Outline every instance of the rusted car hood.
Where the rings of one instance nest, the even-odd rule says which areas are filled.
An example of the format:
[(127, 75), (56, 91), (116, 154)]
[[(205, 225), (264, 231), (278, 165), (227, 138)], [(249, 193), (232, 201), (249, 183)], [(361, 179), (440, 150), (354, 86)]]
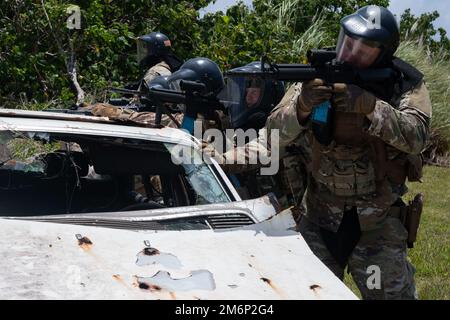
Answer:
[(355, 295), (314, 256), (301, 236), (294, 228), (295, 224), (290, 210), (286, 210), (268, 220), (253, 225), (226, 230), (170, 231), (141, 232), (103, 228), (41, 222), (0, 219), (0, 299), (356, 299)]

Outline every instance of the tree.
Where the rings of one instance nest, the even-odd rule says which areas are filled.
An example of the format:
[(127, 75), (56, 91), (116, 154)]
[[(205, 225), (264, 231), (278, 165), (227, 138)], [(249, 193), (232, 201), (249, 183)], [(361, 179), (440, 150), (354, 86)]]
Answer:
[[(417, 17), (411, 13), (411, 9), (407, 8), (401, 16), (400, 28), (403, 41), (404, 40), (420, 39), (420, 42), (429, 48), (432, 53), (441, 55), (441, 58), (449, 58), (450, 46), (450, 42), (446, 32), (443, 28), (435, 29), (433, 22), (440, 16), (438, 12), (434, 11), (430, 13), (424, 13)], [(436, 37), (439, 32), (439, 40), (436, 40)]]
[(0, 103), (5, 106), (17, 105), (18, 101), (39, 103), (70, 104), (76, 101), (72, 78), (68, 76), (68, 67), (71, 61), (76, 62), (79, 84), (92, 97), (101, 98), (105, 88), (109, 85), (117, 85), (137, 80), (139, 73), (135, 57), (135, 37), (157, 30), (167, 33), (172, 40), (176, 53), (183, 57), (190, 57), (200, 36), (200, 30), (198, 22), (198, 9), (207, 5), (211, 0), (182, 1), (166, 0), (146, 0), (124, 1), (98, 0), (81, 0), (76, 3), (81, 9), (81, 30), (69, 30), (66, 26), (68, 15), (66, 11), (71, 4), (68, 0), (5, 0), (0, 3), (0, 24), (2, 28), (0, 35)]

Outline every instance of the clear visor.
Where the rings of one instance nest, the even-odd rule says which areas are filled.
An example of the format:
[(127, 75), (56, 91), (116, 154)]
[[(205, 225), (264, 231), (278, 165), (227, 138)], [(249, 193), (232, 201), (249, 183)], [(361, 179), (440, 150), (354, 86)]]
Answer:
[(259, 106), (262, 100), (264, 89), (264, 80), (243, 77), (233, 78), (227, 78), (225, 86), (219, 97), (224, 103), (228, 110), (231, 122), (236, 123), (240, 122), (241, 118), (246, 116)]
[(337, 61), (342, 62), (346, 62), (358, 68), (366, 68), (372, 65), (380, 55), (381, 49), (377, 47), (375, 43), (369, 43), (362, 39), (353, 38), (347, 35), (341, 30), (338, 41), (336, 49), (337, 55)]
[(264, 91), (264, 80), (257, 78), (246, 78), (243, 92), (244, 94), (244, 104), (246, 108), (254, 108), (258, 106), (259, 106), (260, 102), (261, 102)]
[(149, 55), (147, 44), (146, 42), (139, 38), (137, 40), (137, 59), (138, 65), (146, 56)]

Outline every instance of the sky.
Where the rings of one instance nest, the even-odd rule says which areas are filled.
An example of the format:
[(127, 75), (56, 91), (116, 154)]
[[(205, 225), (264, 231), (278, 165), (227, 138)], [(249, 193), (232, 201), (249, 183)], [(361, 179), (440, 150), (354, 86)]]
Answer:
[[(444, 28), (449, 36), (450, 32), (450, 14), (446, 11), (450, 9), (450, 0), (390, 0), (389, 10), (399, 17), (403, 13), (405, 9), (410, 8), (412, 13), (417, 16), (425, 12), (431, 12), (435, 10), (439, 12), (441, 16), (433, 23), (436, 29), (440, 27)], [(217, 0), (216, 2), (209, 5), (200, 12), (214, 12), (220, 10), (225, 11), (226, 8), (238, 2), (237, 0)], [(252, 0), (243, 0), (244, 3), (251, 5)]]

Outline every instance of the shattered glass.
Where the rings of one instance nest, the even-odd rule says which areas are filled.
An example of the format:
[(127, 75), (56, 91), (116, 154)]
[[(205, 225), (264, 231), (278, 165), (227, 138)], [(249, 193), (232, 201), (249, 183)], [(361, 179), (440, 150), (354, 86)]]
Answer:
[(55, 146), (49, 143), (49, 133), (43, 133), (30, 132), (22, 133), (15, 133), (11, 131), (0, 131), (0, 170), (9, 170), (27, 172), (44, 173), (46, 168), (46, 164), (41, 157), (41, 155), (50, 152)]
[[(230, 202), (230, 200), (219, 183), (208, 165), (202, 161), (200, 152), (191, 148), (188, 153), (190, 158), (180, 161), (186, 173), (186, 176), (192, 187), (196, 193), (196, 205), (226, 202)], [(165, 145), (173, 157), (178, 157), (177, 152), (180, 149), (176, 145), (165, 143)]]

